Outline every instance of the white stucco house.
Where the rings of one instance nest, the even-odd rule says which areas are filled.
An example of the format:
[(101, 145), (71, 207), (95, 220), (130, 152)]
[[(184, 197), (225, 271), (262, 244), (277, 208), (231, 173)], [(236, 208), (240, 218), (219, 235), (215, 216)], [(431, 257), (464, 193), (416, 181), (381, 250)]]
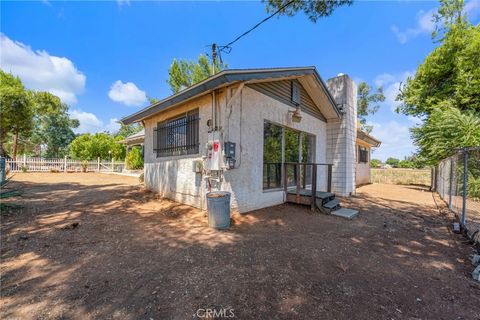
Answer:
[(234, 210), (243, 212), (283, 203), (286, 199), (287, 189), (329, 191), (341, 196), (348, 196), (355, 192), (358, 149), (365, 141), (357, 138), (356, 85), (347, 75), (341, 75), (324, 82), (314, 67), (225, 70), (201, 82), (149, 106), (121, 120), (123, 124), (140, 123), (145, 127), (144, 142), (144, 177), (146, 187), (167, 198), (206, 210), (206, 193), (212, 190), (230, 191), (232, 195), (231, 205)]
[(356, 166), (356, 187), (371, 183), (371, 153), (373, 148), (377, 148), (380, 146), (381, 142), (366, 132), (361, 130), (359, 125), (357, 129), (356, 150), (356, 157), (357, 161)]

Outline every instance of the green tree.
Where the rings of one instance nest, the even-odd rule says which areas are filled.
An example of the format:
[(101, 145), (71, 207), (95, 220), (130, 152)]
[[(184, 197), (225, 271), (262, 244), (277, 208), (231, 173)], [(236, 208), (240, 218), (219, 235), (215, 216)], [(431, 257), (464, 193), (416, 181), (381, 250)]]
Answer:
[(72, 129), (79, 127), (79, 121), (76, 119), (70, 119), (68, 113), (68, 106), (62, 102), (57, 96), (47, 92), (36, 92), (34, 95), (34, 119), (35, 129), (29, 139), (30, 142), (36, 145), (46, 145), (47, 148), (45, 156), (49, 158), (52, 157), (61, 157), (67, 154), (69, 144), (76, 137)]
[(398, 167), (400, 160), (396, 158), (390, 157), (384, 162), (387, 164), (395, 168)]
[(357, 117), (361, 124), (363, 130), (369, 133), (372, 131), (373, 127), (366, 124), (367, 116), (376, 113), (379, 108), (378, 102), (384, 102), (385, 98), (382, 87), (378, 87), (375, 93), (371, 93), (372, 89), (366, 82), (362, 82), (358, 85), (357, 94)]
[(462, 112), (460, 109), (453, 107), (446, 107), (444, 106), (433, 111), (432, 113), (422, 126), (411, 129), (414, 143), (420, 148), (419, 155), (427, 159), (428, 164), (434, 165), (442, 159), (451, 155), (457, 148), (480, 145), (480, 116), (472, 110)]
[(327, 1), (309, 0), (263, 0), (266, 4), (266, 8), (267, 12), (272, 13), (276, 11), (282, 9), (279, 13), (281, 15), (291, 16), (295, 15), (298, 11), (303, 11), (306, 15), (312, 22), (316, 22), (319, 18), (324, 17), (330, 16), (336, 8), (346, 5), (350, 5), (354, 2), (351, 0), (331, 0)]
[(122, 136), (115, 136), (105, 133), (101, 133), (91, 134), (87, 133), (77, 137), (71, 142), (69, 147), (70, 151), (70, 155), (74, 158), (84, 160), (93, 160), (99, 158), (106, 160), (112, 158), (120, 160), (125, 158), (125, 146), (118, 142), (125, 138)]
[(12, 157), (15, 158), (17, 154), (17, 148), (19, 135), (29, 135), (33, 127), (33, 105), (32, 94), (30, 91), (26, 90), (19, 78), (0, 70), (0, 155), (5, 156), (4, 144), (9, 137), (13, 136), (12, 149)]
[(178, 60), (174, 59), (169, 69), (169, 78), (167, 82), (170, 86), (173, 93), (176, 93), (183, 89), (191, 86), (213, 75), (215, 68), (215, 72), (219, 72), (227, 67), (227, 65), (222, 63), (218, 60), (216, 60), (214, 69), (208, 57), (203, 54), (199, 56), (198, 61)]
[(143, 129), (143, 127), (142, 126), (138, 124), (134, 124), (128, 125), (121, 124), (121, 126), (119, 130), (115, 133), (115, 136), (118, 136), (127, 137), (136, 133), (137, 133)]
[(423, 117), (424, 123), (420, 126), (412, 129), (412, 136), (415, 143), (419, 148), (419, 154), (429, 164), (434, 164), (441, 159), (452, 154), (456, 148), (479, 145), (480, 133), (475, 127), (480, 121), (480, 56), (480, 25), (473, 26), (467, 20), (463, 12), (463, 0), (442, 0), (440, 8), (435, 16), (435, 20), (439, 25), (433, 36), (438, 39), (440, 34), (439, 46), (430, 53), (418, 68), (413, 78), (409, 78), (401, 88), (400, 93), (396, 99), (402, 102), (396, 111), (408, 115)]
[(370, 162), (371, 169), (372, 168), (378, 168), (380, 167), (382, 163), (381, 160), (376, 159), (372, 159)]

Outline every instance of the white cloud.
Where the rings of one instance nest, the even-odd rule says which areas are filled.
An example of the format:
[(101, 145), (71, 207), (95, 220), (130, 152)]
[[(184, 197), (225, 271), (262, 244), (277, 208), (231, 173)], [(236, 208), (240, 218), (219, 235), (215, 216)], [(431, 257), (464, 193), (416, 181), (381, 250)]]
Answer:
[(397, 37), (400, 43), (404, 44), (409, 40), (419, 35), (426, 34), (431, 34), (435, 29), (435, 24), (433, 20), (433, 15), (437, 9), (435, 8), (425, 12), (422, 10), (417, 13), (417, 23), (416, 27), (407, 29), (402, 31), (395, 25), (391, 25), (391, 30)]
[(400, 123), (396, 121), (390, 121), (386, 123), (372, 123), (373, 129), (371, 134), (382, 142), (380, 147), (374, 151), (372, 157), (384, 161), (389, 157), (393, 157), (401, 159), (414, 153), (415, 148), (410, 137), (409, 126)]
[[(420, 10), (417, 14), (416, 21), (416, 26), (413, 28), (408, 28), (405, 30), (400, 30), (398, 26), (394, 25), (391, 26), (391, 30), (397, 37), (400, 43), (404, 44), (411, 39), (420, 35), (431, 34), (435, 29), (435, 23), (433, 19), (433, 14), (437, 11), (437, 7), (427, 11)], [(464, 12), (471, 21), (476, 20), (480, 15), (480, 0), (472, 0), (465, 3), (464, 8)]]
[(104, 122), (97, 118), (95, 114), (78, 110), (73, 110), (69, 112), (72, 119), (78, 119), (81, 125), (73, 131), (76, 133), (92, 133), (103, 132), (107, 131), (111, 133), (116, 132), (120, 128), (120, 124), (118, 123), (118, 119), (114, 118), (110, 119), (108, 124), (104, 124)]
[(464, 7), (464, 11), (468, 18), (472, 20), (473, 20), (480, 16), (480, 0), (472, 0), (468, 2), (467, 2)]
[(128, 6), (130, 6), (130, 0), (117, 0), (117, 5), (121, 7), (125, 5)]
[(128, 106), (139, 106), (147, 100), (145, 92), (139, 89), (135, 84), (131, 82), (124, 83), (119, 80), (112, 84), (108, 95), (113, 101), (122, 103)]
[(120, 128), (121, 126), (119, 122), (119, 119), (115, 118), (111, 118), (109, 121), (109, 123), (105, 126), (106, 130), (107, 131), (111, 133), (117, 132)]
[(5, 71), (20, 77), (27, 88), (35, 90), (50, 92), (56, 95), (64, 102), (68, 104), (73, 104), (77, 102), (77, 95), (84, 91), (86, 79), (85, 75), (80, 72), (70, 60), (64, 57), (53, 56), (43, 50), (34, 51), (28, 46), (22, 43), (12, 40), (3, 34), (0, 34), (0, 46), (1, 50), (0, 67)]
[(378, 75), (375, 79), (374, 82), (376, 86), (383, 86), (384, 88), (385, 102), (390, 108), (393, 112), (397, 106), (401, 103), (395, 100), (399, 92), (400, 85), (406, 81), (408, 77), (412, 77), (414, 75), (414, 71), (406, 71), (400, 73), (394, 74), (386, 73)]

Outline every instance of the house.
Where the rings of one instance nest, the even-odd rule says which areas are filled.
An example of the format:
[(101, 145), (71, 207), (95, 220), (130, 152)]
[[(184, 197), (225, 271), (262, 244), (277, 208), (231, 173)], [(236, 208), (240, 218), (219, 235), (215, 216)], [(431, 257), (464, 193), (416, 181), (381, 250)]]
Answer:
[(356, 153), (357, 164), (356, 165), (356, 187), (371, 183), (371, 167), (370, 163), (371, 159), (371, 152), (372, 148), (377, 148), (380, 146), (381, 142), (366, 132), (361, 130), (359, 126), (357, 126)]
[(230, 191), (232, 195), (231, 207), (239, 212), (245, 212), (285, 202), (285, 186), (292, 188), (301, 184), (303, 189), (327, 190), (341, 196), (348, 196), (355, 192), (356, 184), (355, 178), (357, 141), (356, 86), (349, 76), (342, 74), (324, 83), (315, 67), (225, 70), (201, 82), (149, 106), (121, 120), (124, 125), (141, 122), (145, 129), (144, 152), (144, 177), (146, 187), (170, 199), (206, 210), (206, 193), (212, 190)]

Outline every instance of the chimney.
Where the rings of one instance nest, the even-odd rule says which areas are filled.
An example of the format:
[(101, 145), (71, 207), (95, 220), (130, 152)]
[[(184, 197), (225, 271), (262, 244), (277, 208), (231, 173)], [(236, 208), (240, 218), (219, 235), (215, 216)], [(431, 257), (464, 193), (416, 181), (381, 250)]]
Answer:
[(356, 85), (348, 75), (344, 74), (339, 75), (327, 81), (327, 86), (342, 114), (341, 119), (331, 121), (327, 122), (327, 162), (333, 164), (332, 173), (332, 192), (344, 196), (348, 196), (355, 192), (355, 175), (356, 163), (355, 158), (357, 119), (357, 89)]

